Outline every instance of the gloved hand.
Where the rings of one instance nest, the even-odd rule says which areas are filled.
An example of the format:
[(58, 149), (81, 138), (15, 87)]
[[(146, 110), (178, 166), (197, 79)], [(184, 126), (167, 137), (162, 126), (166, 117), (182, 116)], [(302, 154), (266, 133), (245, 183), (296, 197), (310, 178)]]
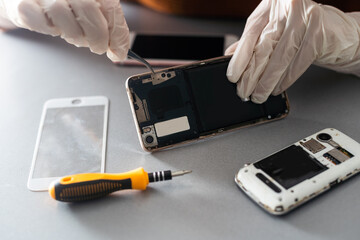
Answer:
[(107, 52), (107, 56), (113, 61), (125, 60), (129, 46), (129, 31), (120, 5), (119, 0), (0, 0), (0, 28), (10, 28), (12, 24), (19, 27), (54, 36), (60, 36), (68, 42), (79, 47), (89, 47), (92, 52), (99, 54)]
[(309, 0), (263, 0), (248, 19), (242, 36), (239, 41), (228, 48), (224, 54), (228, 55), (233, 54), (227, 70), (227, 76), (230, 81), (237, 84), (237, 94), (243, 99), (251, 97), (252, 101), (256, 103), (264, 103), (270, 94), (277, 95), (284, 91), (298, 79), (312, 63), (341, 72), (350, 73), (360, 76), (360, 12), (346, 13), (330, 6), (321, 5)]

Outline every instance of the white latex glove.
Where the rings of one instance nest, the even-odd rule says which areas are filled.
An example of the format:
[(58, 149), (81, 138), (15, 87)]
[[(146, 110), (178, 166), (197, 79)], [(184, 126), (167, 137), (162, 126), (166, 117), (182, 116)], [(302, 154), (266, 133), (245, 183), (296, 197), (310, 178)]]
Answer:
[(0, 28), (6, 29), (11, 28), (11, 24), (15, 25), (19, 27), (54, 36), (60, 36), (68, 42), (79, 47), (89, 47), (91, 51), (98, 54), (102, 54), (106, 52), (108, 57), (113, 61), (120, 61), (125, 59), (129, 48), (129, 31), (120, 5), (119, 0), (0, 0)]
[(227, 76), (230, 81), (237, 84), (237, 94), (243, 99), (249, 98), (256, 103), (262, 103), (268, 98), (270, 94), (277, 95), (284, 91), (298, 79), (312, 63), (341, 72), (350, 73), (360, 76), (360, 12), (345, 13), (331, 6), (321, 5), (309, 0), (263, 0), (248, 19), (242, 36), (238, 42), (229, 47), (225, 53), (227, 55), (233, 54), (227, 72)]

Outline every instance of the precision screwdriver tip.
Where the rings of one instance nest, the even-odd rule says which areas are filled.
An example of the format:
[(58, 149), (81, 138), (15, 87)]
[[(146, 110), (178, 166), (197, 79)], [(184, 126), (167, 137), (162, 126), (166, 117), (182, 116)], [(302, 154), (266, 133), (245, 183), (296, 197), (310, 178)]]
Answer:
[(172, 177), (182, 176), (183, 175), (188, 174), (192, 172), (192, 170), (180, 170), (182, 171), (178, 171), (172, 172)]

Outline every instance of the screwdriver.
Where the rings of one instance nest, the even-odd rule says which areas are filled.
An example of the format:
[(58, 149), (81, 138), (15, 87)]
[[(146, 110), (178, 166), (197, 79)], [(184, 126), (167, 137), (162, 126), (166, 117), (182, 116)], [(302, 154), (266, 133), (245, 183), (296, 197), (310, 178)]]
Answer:
[(119, 190), (130, 189), (145, 190), (149, 183), (161, 181), (170, 180), (174, 177), (180, 176), (193, 172), (190, 170), (185, 170), (173, 172), (169, 170), (147, 173), (142, 167), (131, 171), (117, 174), (99, 173), (87, 173), (71, 175), (63, 177), (50, 184), (49, 193), (53, 199), (64, 202), (77, 202), (99, 198)]

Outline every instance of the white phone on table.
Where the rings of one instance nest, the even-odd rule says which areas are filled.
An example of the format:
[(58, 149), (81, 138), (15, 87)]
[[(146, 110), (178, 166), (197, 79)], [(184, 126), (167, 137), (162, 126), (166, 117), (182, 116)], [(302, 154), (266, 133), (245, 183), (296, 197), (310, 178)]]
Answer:
[[(146, 59), (152, 66), (171, 66), (185, 64), (196, 61), (222, 56), (228, 47), (239, 39), (237, 36), (229, 34), (221, 35), (209, 35), (163, 34), (150, 34), (130, 32), (130, 49), (140, 56)], [(122, 64), (131, 65), (139, 65), (140, 63), (128, 57)]]
[(30, 172), (28, 183), (28, 188), (33, 191), (46, 191), (50, 183), (54, 180), (62, 176), (80, 173), (95, 172), (104, 172), (105, 166), (105, 158), (108, 112), (109, 100), (105, 97), (99, 95), (94, 97), (83, 97), (56, 99), (48, 100), (44, 105)]
[(360, 171), (360, 144), (336, 129), (328, 128), (301, 140), (288, 147), (253, 164), (247, 164), (235, 175), (235, 181), (240, 188), (261, 207), (270, 213), (277, 215), (284, 214), (318, 195), (328, 190), (337, 184), (347, 179)]

